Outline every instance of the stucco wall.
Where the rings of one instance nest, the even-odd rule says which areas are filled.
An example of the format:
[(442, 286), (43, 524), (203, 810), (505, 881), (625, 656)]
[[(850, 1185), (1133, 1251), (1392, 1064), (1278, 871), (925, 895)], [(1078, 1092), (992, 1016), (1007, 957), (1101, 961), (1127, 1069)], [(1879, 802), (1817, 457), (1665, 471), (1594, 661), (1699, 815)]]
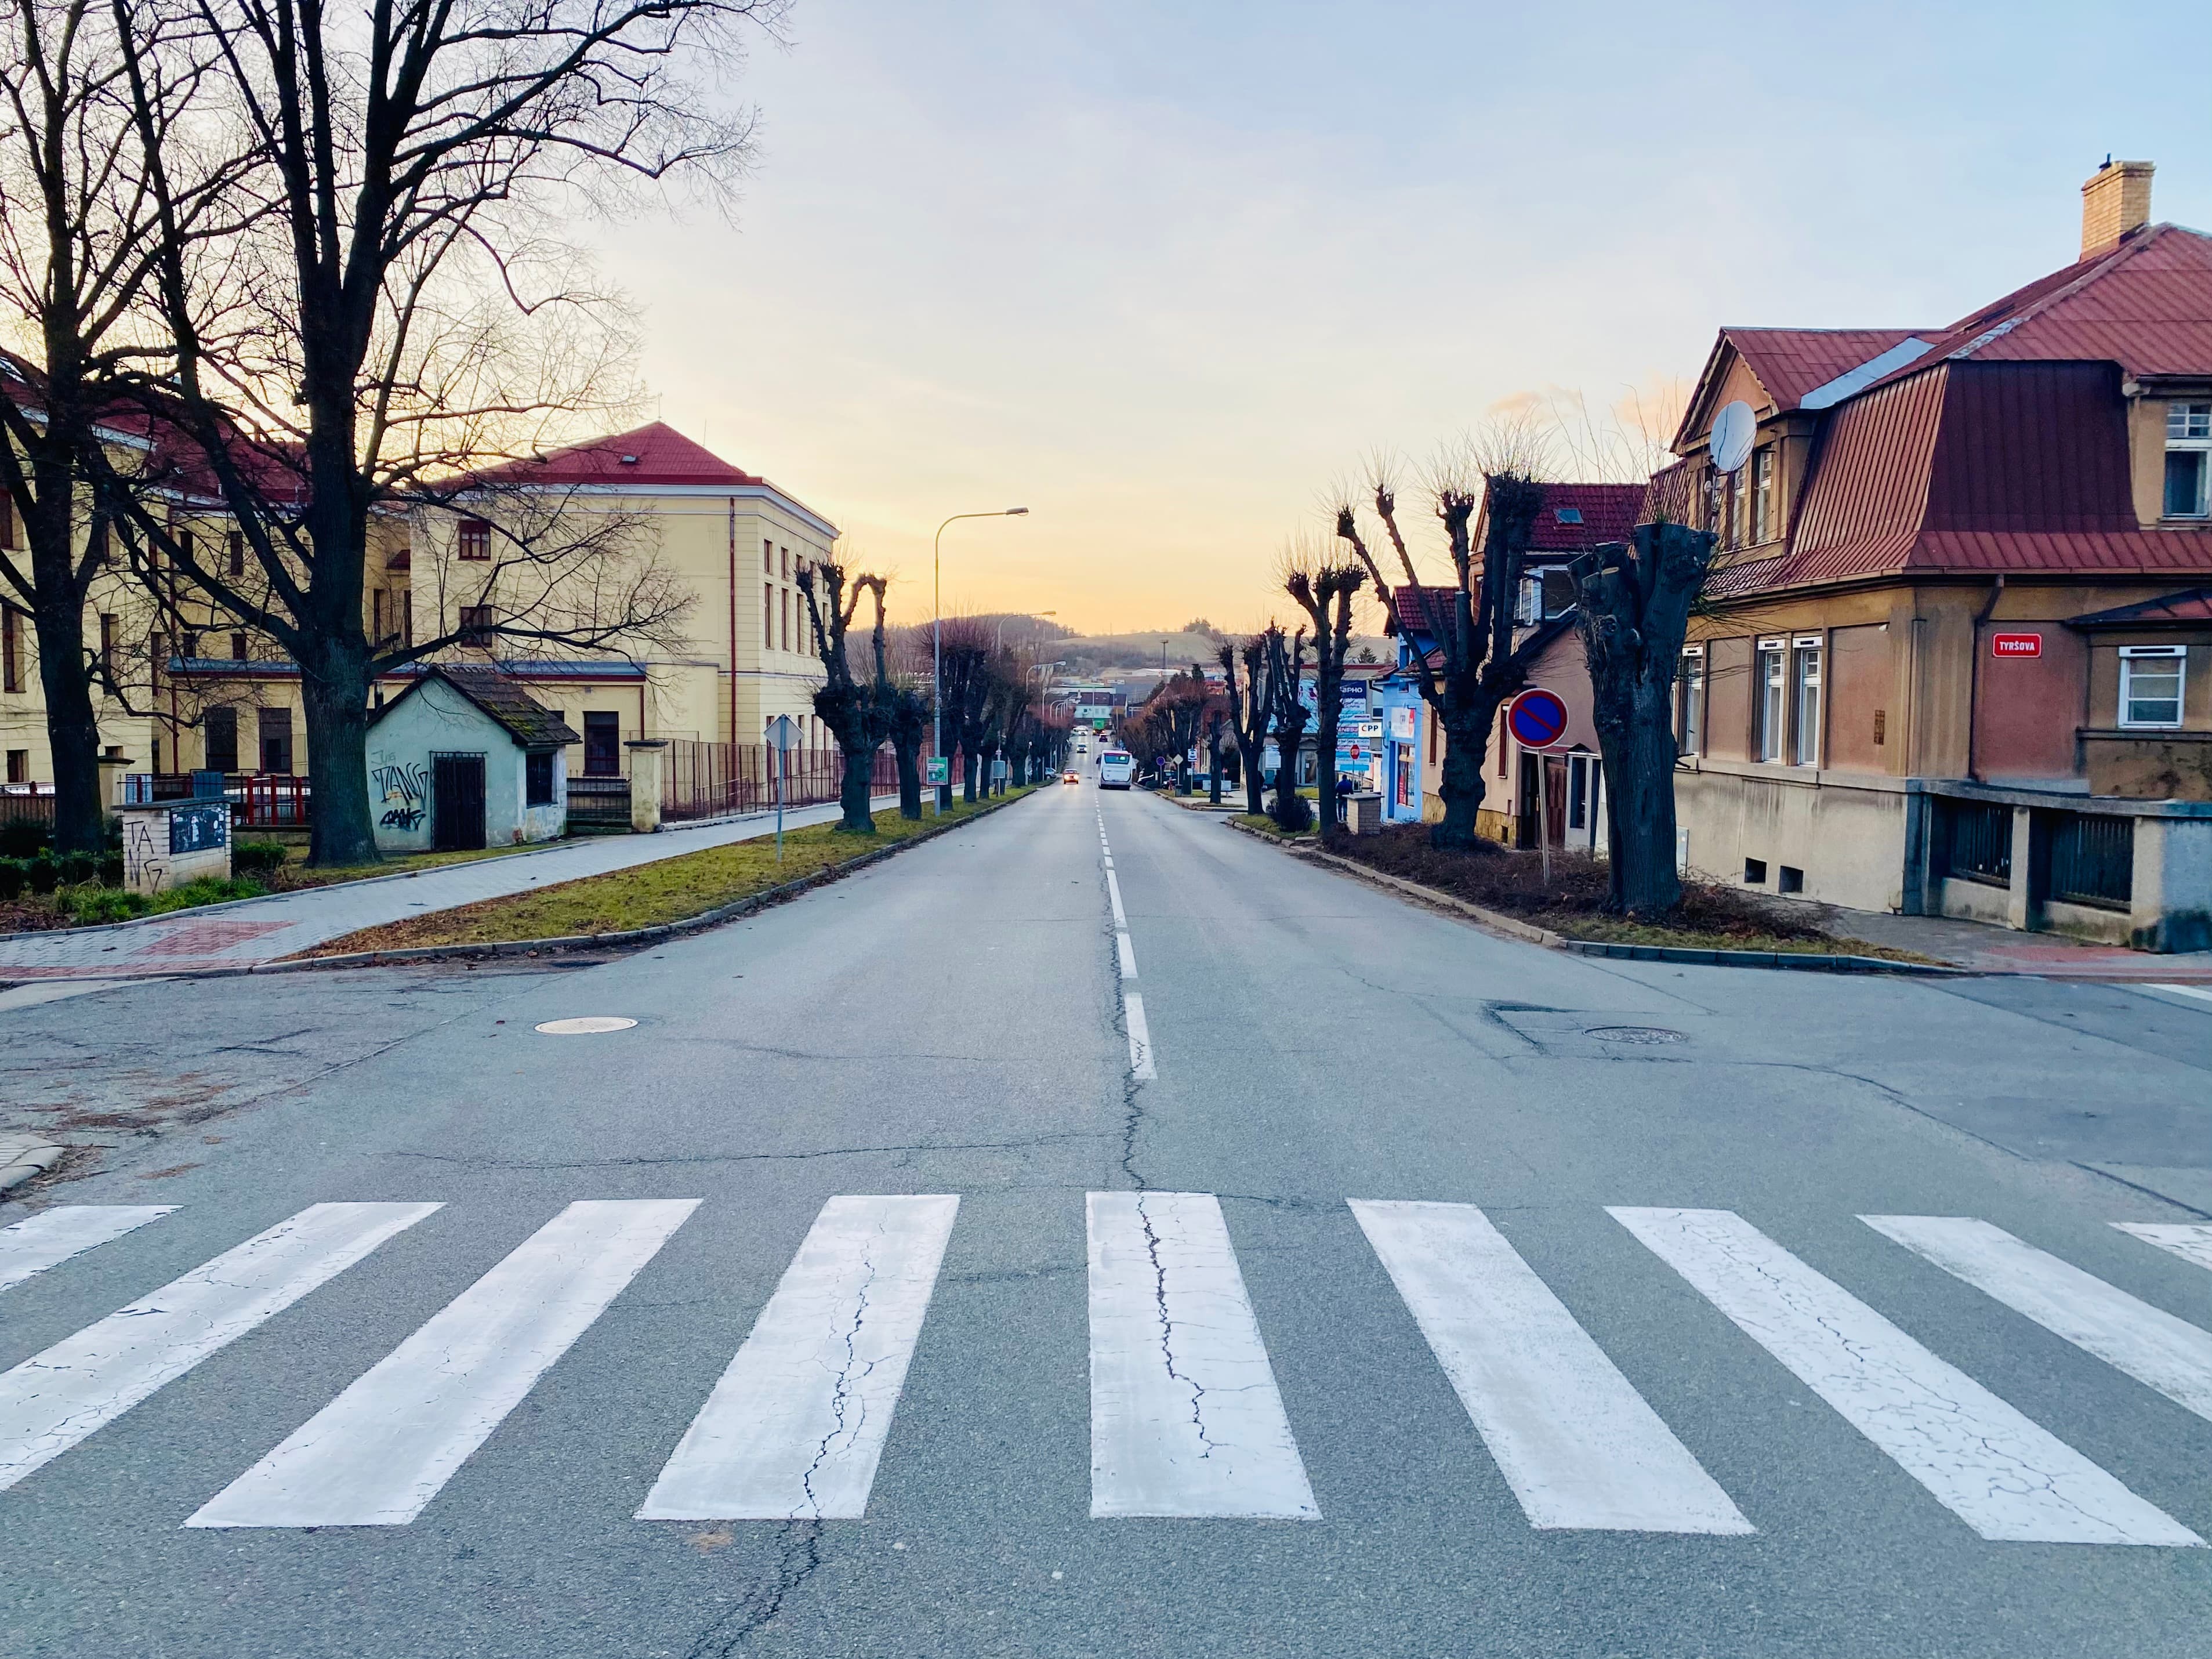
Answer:
[(1677, 826), (1688, 831), (1687, 860), (1690, 869), (1741, 886), (1747, 859), (1766, 864), (1766, 880), (1752, 890), (1776, 891), (1783, 866), (1802, 871), (1804, 897), (1864, 909), (1895, 912), (1903, 903), (1906, 796), (1899, 789), (1848, 776), (1801, 770), (1686, 763), (1676, 774)]
[(371, 806), (380, 851), (423, 852), (432, 848), (434, 816), (433, 756), (441, 753), (482, 754), (485, 761), (485, 843), (489, 848), (558, 836), (565, 816), (565, 770), (556, 755), (555, 808), (530, 810), (525, 808), (525, 752), (507, 732), (442, 682), (432, 678), (390, 709), (368, 733), (368, 751)]

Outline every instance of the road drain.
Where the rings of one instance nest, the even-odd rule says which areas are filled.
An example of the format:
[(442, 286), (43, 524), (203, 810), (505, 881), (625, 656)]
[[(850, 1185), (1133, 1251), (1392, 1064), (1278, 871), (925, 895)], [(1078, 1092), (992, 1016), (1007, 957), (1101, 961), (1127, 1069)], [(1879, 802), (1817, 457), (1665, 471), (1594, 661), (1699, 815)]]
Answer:
[(1610, 1026), (1586, 1030), (1584, 1035), (1595, 1040), (1628, 1044), (1655, 1045), (1675, 1043), (1685, 1040), (1685, 1034), (1670, 1029), (1639, 1026)]

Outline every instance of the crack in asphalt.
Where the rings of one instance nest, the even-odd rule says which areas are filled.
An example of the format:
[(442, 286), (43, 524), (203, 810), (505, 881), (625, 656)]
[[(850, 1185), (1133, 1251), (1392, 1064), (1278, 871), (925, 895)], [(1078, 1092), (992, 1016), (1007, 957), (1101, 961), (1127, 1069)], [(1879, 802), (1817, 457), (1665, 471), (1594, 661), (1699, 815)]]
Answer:
[(626, 1157), (604, 1159), (526, 1161), (485, 1155), (447, 1154), (412, 1150), (394, 1150), (388, 1156), (420, 1161), (524, 1171), (773, 1162), (799, 1162), (847, 1157), (959, 1152), (1012, 1152), (1073, 1142), (1097, 1141), (1107, 1138), (1105, 1131), (1070, 1131), (1013, 1140), (971, 1143), (923, 1143), (837, 1147), (795, 1152)]
[(775, 1620), (789, 1597), (806, 1583), (823, 1565), (820, 1522), (810, 1520), (785, 1522), (779, 1529), (777, 1561), (772, 1574), (738, 1599), (734, 1605), (719, 1614), (696, 1638), (684, 1659), (729, 1659), (757, 1632)]

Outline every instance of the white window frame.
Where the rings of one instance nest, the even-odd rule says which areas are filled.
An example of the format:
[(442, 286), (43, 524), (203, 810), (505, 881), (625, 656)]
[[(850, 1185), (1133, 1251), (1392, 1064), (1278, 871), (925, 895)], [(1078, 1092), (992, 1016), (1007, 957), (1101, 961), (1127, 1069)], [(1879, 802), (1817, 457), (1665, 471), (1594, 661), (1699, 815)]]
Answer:
[(1754, 641), (1754, 714), (1757, 760), (1763, 763), (1781, 763), (1786, 756), (1790, 695), (1787, 639), (1779, 635)]
[(2212, 517), (2212, 402), (2173, 402), (2167, 405), (2166, 454), (2186, 453), (2197, 456), (2197, 501), (2194, 509), (2176, 514), (2167, 510), (2166, 474), (2160, 474), (2160, 512), (2165, 518), (2197, 520)]
[(1681, 682), (1677, 707), (1678, 755), (1698, 756), (1704, 753), (1706, 682), (1705, 650), (1702, 644), (1685, 647), (1680, 674)]
[(1753, 544), (1761, 544), (1775, 538), (1774, 494), (1775, 449), (1771, 444), (1754, 449), (1751, 459), (1752, 489), (1751, 538)]
[[(2188, 650), (2186, 647), (2121, 647), (2118, 696), (2117, 711), (2118, 726), (2124, 729), (2149, 730), (2173, 730), (2182, 727), (2185, 708)], [(2132, 685), (2137, 661), (2171, 664), (2175, 684), (2172, 698), (2175, 716), (2170, 720), (2137, 720), (2130, 717), (2130, 705), (2134, 699)]]
[[(1820, 740), (1825, 691), (1823, 680), (1825, 636), (1820, 633), (1793, 637), (1790, 654), (1790, 751), (1794, 765), (1818, 769), (1820, 760)], [(1805, 700), (1808, 690), (1812, 696), (1809, 719)]]

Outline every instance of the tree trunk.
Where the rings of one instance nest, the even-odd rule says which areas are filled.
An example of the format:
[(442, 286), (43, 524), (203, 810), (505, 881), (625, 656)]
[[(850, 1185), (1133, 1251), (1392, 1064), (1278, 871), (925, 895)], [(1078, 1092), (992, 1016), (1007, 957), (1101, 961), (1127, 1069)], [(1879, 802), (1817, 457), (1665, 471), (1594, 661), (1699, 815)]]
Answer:
[(348, 649), (361, 632), (353, 641), (326, 641), (317, 661), (301, 663), (306, 740), (312, 791), (310, 864), (318, 867), (349, 866), (378, 862), (380, 855), (374, 842), (366, 763), (366, 739), (369, 684), (365, 649)]
[(903, 742), (894, 736), (893, 744), (902, 818), (918, 822), (922, 817), (922, 788), (919, 763), (919, 742)]
[(981, 768), (978, 745), (963, 737), (958, 747), (963, 762), (963, 800), (969, 805), (978, 801), (979, 776)]
[(842, 763), (841, 783), (841, 818), (836, 829), (838, 833), (872, 836), (877, 832), (872, 813), (872, 773), (874, 749), (864, 746), (867, 740), (864, 734), (854, 733), (849, 743), (844, 734), (838, 734)]
[(1616, 737), (1600, 731), (1608, 806), (1610, 898), (1621, 913), (1641, 917), (1664, 917), (1680, 900), (1680, 888), (1676, 857), (1676, 820), (1673, 776), (1677, 750), (1671, 728), (1671, 712), (1663, 701), (1656, 718), (1640, 708), (1632, 713), (1626, 732)]
[(1257, 744), (1247, 744), (1239, 738), (1239, 751), (1242, 783), (1246, 797), (1248, 816), (1255, 817), (1264, 816), (1263, 780), (1261, 774), (1262, 747)]
[(1209, 805), (1215, 807), (1221, 806), (1223, 789), (1221, 773), (1222, 764), (1222, 752), (1218, 729), (1210, 738), (1209, 748)]
[(1472, 711), (1456, 712), (1439, 718), (1446, 737), (1438, 791), (1443, 803), (1444, 815), (1431, 831), (1431, 846), (1442, 849), (1468, 850), (1479, 840), (1479, 811), (1486, 792), (1482, 766), (1495, 711), (1493, 705), (1478, 722)]
[(75, 597), (74, 584), (64, 584), (56, 603), (41, 603), (33, 614), (55, 790), (53, 843), (56, 852), (100, 852), (106, 842), (106, 804), (100, 800), (98, 759), (100, 737), (84, 643), (82, 600)]
[(1337, 686), (1322, 686), (1316, 723), (1316, 755), (1318, 833), (1324, 843), (1334, 839), (1337, 832), (1335, 762), (1338, 729), (1340, 719), (1340, 700), (1337, 695)]

